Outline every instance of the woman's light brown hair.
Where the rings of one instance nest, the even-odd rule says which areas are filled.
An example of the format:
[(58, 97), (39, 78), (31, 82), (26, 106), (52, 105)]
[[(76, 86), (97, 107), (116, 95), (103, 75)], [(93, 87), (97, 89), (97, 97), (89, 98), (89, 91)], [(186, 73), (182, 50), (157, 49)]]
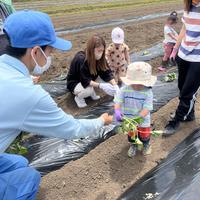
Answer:
[[(105, 41), (101, 36), (97, 35), (93, 35), (88, 41), (87, 43), (86, 54), (86, 60), (88, 64), (89, 68), (90, 74), (95, 75), (97, 75), (97, 70), (99, 70), (106, 71), (108, 68), (107, 63), (105, 57), (105, 53), (106, 45)], [(104, 48), (103, 54), (100, 60), (96, 60), (95, 57), (95, 48), (101, 47), (102, 45)]]

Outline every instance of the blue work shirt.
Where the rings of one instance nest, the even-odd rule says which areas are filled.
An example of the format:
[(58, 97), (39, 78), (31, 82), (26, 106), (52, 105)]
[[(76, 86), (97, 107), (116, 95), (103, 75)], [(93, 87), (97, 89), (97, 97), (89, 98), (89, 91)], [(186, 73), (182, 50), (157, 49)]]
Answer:
[(100, 118), (90, 120), (84, 119), (79, 120), (75, 119), (71, 115), (67, 115), (61, 108), (59, 108), (55, 102), (47, 92), (39, 85), (34, 85), (27, 68), (21, 61), (8, 55), (5, 54), (0, 57), (0, 153), (5, 151), (15, 138), (19, 135), (21, 131), (31, 132), (32, 133), (50, 137), (55, 137), (65, 139), (69, 139), (83, 138), (87, 136), (91, 136), (98, 132), (98, 131), (104, 124), (103, 120)]

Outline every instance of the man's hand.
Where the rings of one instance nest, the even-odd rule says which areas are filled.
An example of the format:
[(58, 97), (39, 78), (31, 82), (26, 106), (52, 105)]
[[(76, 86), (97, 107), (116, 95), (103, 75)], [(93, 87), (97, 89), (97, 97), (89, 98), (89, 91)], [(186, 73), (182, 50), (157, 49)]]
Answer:
[(31, 76), (32, 79), (34, 84), (37, 84), (39, 82), (40, 76)]
[(100, 117), (104, 122), (105, 125), (107, 125), (111, 124), (113, 120), (113, 116), (112, 115), (108, 115), (108, 113), (105, 113), (100, 116)]

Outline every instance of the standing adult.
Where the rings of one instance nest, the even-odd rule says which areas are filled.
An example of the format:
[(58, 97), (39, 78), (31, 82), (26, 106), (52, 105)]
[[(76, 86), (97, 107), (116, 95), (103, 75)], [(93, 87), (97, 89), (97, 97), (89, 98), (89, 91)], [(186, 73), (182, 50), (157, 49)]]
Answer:
[[(80, 109), (87, 106), (84, 98), (90, 97), (94, 100), (97, 100), (101, 97), (96, 95), (94, 88), (100, 88), (108, 94), (114, 97), (114, 93), (119, 90), (119, 88), (114, 79), (112, 73), (107, 64), (105, 57), (105, 53), (106, 45), (104, 39), (98, 35), (94, 35), (88, 40), (86, 50), (78, 52), (73, 59), (71, 63), (67, 78), (67, 87), (75, 96), (75, 101)], [(107, 83), (98, 83), (97, 80), (98, 76)]]
[[(74, 119), (71, 115), (67, 115), (55, 102), (47, 92), (43, 90), (41, 86), (33, 84), (30, 73), (41, 74), (49, 68), (51, 64), (51, 54), (53, 49), (68, 50), (72, 47), (71, 42), (56, 37), (53, 25), (48, 15), (40, 12), (25, 10), (27, 11), (20, 11), (10, 15), (6, 20), (4, 26), (4, 31), (8, 38), (10, 44), (8, 45), (6, 50), (7, 54), (0, 56), (0, 97), (1, 95), (0, 106), (1, 110), (0, 115), (0, 153), (3, 153), (7, 148), (22, 131), (30, 132), (50, 137), (56, 137), (66, 139), (82, 138), (89, 136), (98, 135), (98, 131), (104, 124), (108, 124), (112, 122), (112, 117), (105, 113), (96, 119), (85, 120), (85, 119), (80, 120)], [(34, 199), (32, 198), (17, 198), (22, 196), (25, 191), (30, 191), (34, 188), (35, 194), (38, 190), (39, 180), (34, 172), (33, 179), (29, 178), (28, 170), (25, 174), (26, 170), (21, 173), (17, 170), (20, 167), (12, 168), (12, 180), (8, 174), (11, 169), (5, 164), (4, 159), (0, 159), (0, 193), (0, 199), (9, 199), (7, 189), (11, 188), (9, 195), (16, 196), (16, 198), (10, 198), (11, 199)], [(9, 158), (11, 166), (16, 157), (11, 156)], [(3, 171), (1, 166), (7, 166)], [(32, 184), (28, 184), (28, 180), (32, 181)], [(21, 166), (25, 166), (24, 161)]]
[(178, 52), (177, 60), (179, 76), (178, 81), (178, 87), (180, 91), (179, 104), (177, 108), (175, 113), (175, 117), (170, 121), (168, 123), (165, 128), (164, 135), (167, 136), (173, 135), (180, 126), (180, 122), (184, 122), (191, 121), (195, 120), (195, 109), (194, 109), (196, 97), (198, 91), (200, 86), (200, 26), (200, 0), (184, 0), (185, 9), (182, 20), (183, 24), (182, 28), (175, 46), (171, 55), (171, 59), (175, 59), (177, 52)]

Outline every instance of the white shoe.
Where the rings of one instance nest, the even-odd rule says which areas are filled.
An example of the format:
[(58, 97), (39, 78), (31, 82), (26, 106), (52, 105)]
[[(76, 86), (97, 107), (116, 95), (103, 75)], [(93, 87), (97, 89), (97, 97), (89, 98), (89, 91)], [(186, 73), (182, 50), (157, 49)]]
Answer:
[(137, 149), (136, 145), (131, 144), (130, 148), (129, 149), (127, 155), (128, 153), (128, 157), (132, 158), (136, 155), (136, 151)]
[(74, 99), (78, 107), (81, 108), (87, 107), (87, 105), (84, 99), (80, 98), (77, 96), (76, 95)]
[(100, 98), (101, 97), (95, 94), (97, 93), (93, 92), (93, 94), (91, 96), (92, 100), (99, 100)]

